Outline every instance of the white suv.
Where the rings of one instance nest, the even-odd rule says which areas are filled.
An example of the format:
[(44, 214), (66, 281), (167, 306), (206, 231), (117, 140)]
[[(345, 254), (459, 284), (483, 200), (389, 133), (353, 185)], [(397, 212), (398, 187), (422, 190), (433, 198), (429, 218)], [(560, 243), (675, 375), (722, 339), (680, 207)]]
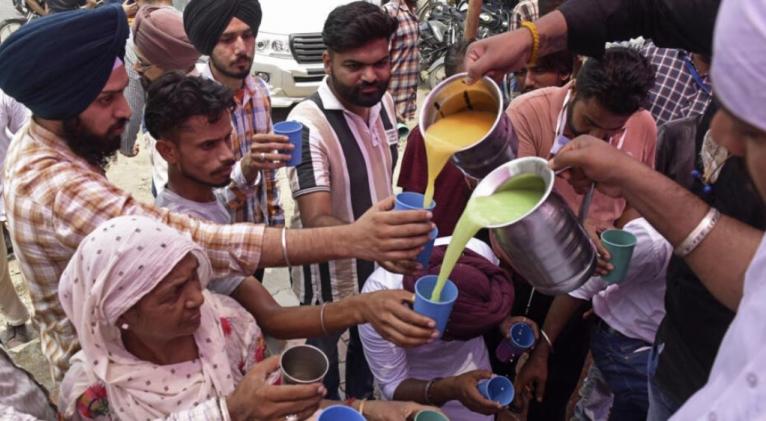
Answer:
[[(325, 74), (322, 62), (322, 54), (325, 48), (321, 35), (326, 17), (335, 7), (351, 2), (346, 0), (260, 0), (263, 13), (263, 19), (256, 41), (256, 51), (251, 73), (268, 82), (273, 108), (288, 108), (316, 91)], [(374, 1), (367, 0), (380, 6), (381, 0)]]

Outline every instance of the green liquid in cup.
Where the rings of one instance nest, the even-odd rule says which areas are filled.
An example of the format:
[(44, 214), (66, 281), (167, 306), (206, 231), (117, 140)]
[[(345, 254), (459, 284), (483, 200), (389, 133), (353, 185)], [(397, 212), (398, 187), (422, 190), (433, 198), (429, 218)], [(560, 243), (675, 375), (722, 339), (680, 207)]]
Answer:
[(520, 219), (536, 206), (545, 195), (546, 187), (542, 178), (532, 174), (524, 174), (515, 177), (491, 195), (471, 198), (468, 203), (456, 226), (450, 243), (446, 251), (436, 285), (431, 297), (431, 301), (440, 302), (441, 293), (449, 276), (467, 243), (481, 228), (494, 225), (512, 223)]

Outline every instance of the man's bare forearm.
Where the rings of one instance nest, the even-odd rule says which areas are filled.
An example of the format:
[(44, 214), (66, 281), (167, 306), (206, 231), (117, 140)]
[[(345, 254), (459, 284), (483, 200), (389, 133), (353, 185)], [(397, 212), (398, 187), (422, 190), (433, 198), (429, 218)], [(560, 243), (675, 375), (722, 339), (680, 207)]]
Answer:
[[(563, 294), (555, 297), (547, 314), (542, 328), (555, 347), (556, 340), (570, 319), (575, 315), (585, 302), (582, 300), (574, 298), (567, 294)], [(537, 356), (548, 356), (551, 350), (548, 346), (546, 341), (540, 340), (533, 353)]]
[[(342, 226), (298, 229), (286, 229), (286, 248), (290, 265), (298, 265), (322, 262), (338, 259), (353, 257), (353, 245), (350, 239), (352, 235), (351, 225), (340, 225)], [(264, 233), (263, 248), (260, 261), (260, 267), (281, 267), (287, 264), (283, 256), (281, 236), (282, 228), (267, 228)]]
[(365, 322), (361, 309), (364, 304), (362, 296), (354, 296), (326, 305), (324, 318), (321, 314), (321, 306), (309, 306), (283, 307), (277, 303), (269, 292), (254, 277), (248, 277), (240, 285), (231, 296), (254, 316), (265, 333), (279, 339), (292, 339), (323, 336), (322, 319), (324, 319), (324, 330), (330, 333), (344, 330), (348, 328)]
[[(714, 229), (698, 247), (684, 259), (708, 290), (722, 303), (732, 310), (736, 310), (742, 295), (744, 275), (758, 247), (763, 235), (762, 231), (729, 217), (722, 216)], [(625, 171), (626, 176), (622, 183), (623, 193), (630, 204), (646, 219), (676, 248), (700, 222), (711, 207), (693, 194), (663, 175), (643, 165), (638, 165)]]
[(454, 377), (449, 377), (437, 380), (431, 384), (428, 397), (425, 396), (426, 388), (428, 381), (409, 378), (405, 380), (399, 385), (394, 393), (393, 399), (400, 401), (412, 401), (423, 404), (441, 406), (447, 402), (456, 399), (456, 394), (454, 390)]
[(553, 11), (540, 18), (536, 23), (540, 39), (540, 43), (538, 56), (543, 56), (567, 49), (567, 24), (563, 14), (558, 11)]

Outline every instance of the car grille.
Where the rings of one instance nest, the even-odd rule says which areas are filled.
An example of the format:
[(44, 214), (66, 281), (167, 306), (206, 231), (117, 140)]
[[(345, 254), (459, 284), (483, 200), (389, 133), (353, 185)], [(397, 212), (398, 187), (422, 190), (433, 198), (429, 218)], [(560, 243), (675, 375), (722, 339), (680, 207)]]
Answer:
[(322, 54), (325, 49), (325, 46), (320, 33), (310, 33), (308, 34), (292, 34), (290, 37), (290, 47), (293, 55), (296, 61), (301, 64), (320, 63), (322, 62)]

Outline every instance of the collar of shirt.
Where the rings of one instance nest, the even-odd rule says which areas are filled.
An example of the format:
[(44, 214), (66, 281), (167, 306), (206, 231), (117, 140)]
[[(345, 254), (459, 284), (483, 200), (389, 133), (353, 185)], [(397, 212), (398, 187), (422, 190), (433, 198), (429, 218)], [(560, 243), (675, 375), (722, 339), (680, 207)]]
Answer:
[(63, 156), (65, 161), (70, 161), (88, 170), (94, 171), (101, 175), (105, 175), (105, 170), (100, 167), (92, 165), (71, 150), (64, 139), (47, 129), (31, 119), (28, 128), (32, 138), (35, 142), (39, 142), (55, 151)]
[(335, 95), (329, 86), (328, 81), (329, 76), (326, 76), (318, 89), (318, 93), (326, 110), (339, 110), (343, 111), (346, 118), (352, 119), (363, 123), (373, 135), (372, 137), (375, 146), (379, 140), (374, 128), (380, 119), (380, 115), (382, 106), (382, 100), (370, 108), (370, 114), (368, 120), (366, 121), (360, 116), (346, 108)]

